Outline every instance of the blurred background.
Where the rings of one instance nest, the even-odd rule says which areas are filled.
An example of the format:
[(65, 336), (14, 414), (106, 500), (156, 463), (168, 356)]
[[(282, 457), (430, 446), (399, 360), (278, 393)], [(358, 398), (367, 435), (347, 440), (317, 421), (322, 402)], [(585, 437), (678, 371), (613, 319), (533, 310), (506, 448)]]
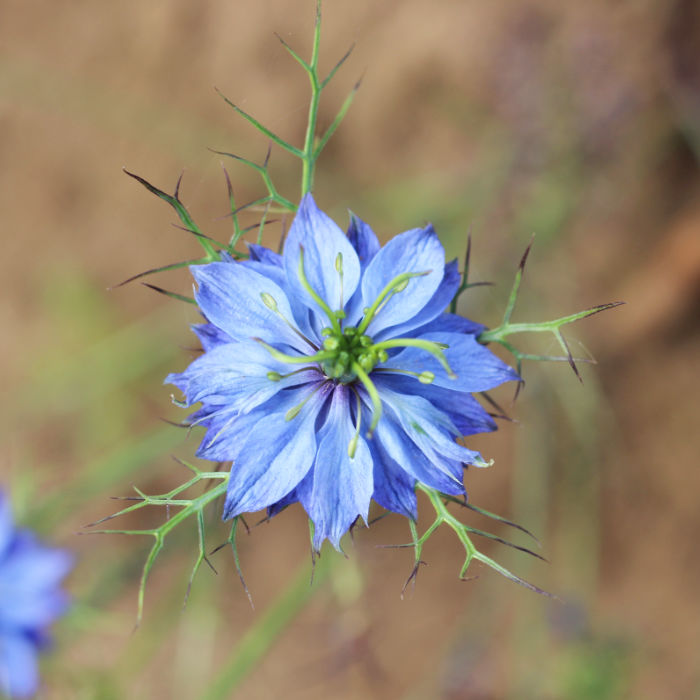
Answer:
[[(139, 271), (200, 255), (196, 240), (171, 225), (175, 213), (121, 172), (123, 166), (170, 192), (184, 169), (181, 197), (205, 232), (226, 241), (231, 230), (221, 158), (206, 148), (230, 151), (262, 162), (268, 145), (214, 93), (214, 87), (295, 144), (302, 142), (309, 94), (306, 78), (273, 35), (274, 31), (308, 57), (314, 12), (312, 0), (127, 0), (116, 2), (4, 0), (0, 9), (0, 153), (2, 384), (0, 482), (10, 490), (17, 518), (50, 541), (79, 552), (79, 563), (68, 582), (76, 606), (57, 628), (55, 651), (44, 659), (42, 698), (445, 698), (700, 698), (700, 603), (698, 420), (700, 337), (700, 5), (692, 0), (478, 2), (471, 0), (326, 1), (320, 65), (328, 71), (354, 41), (356, 51), (323, 96), (320, 126), (327, 125), (360, 75), (364, 81), (346, 121), (330, 143), (317, 171), (316, 201), (344, 227), (350, 207), (384, 238), (432, 220), (451, 257), (462, 256), (471, 230), (473, 279), (493, 281), (464, 295), (460, 312), (492, 326), (499, 321), (519, 259), (533, 234), (535, 238), (514, 320), (545, 320), (608, 301), (625, 300), (627, 305), (565, 329), (574, 354), (597, 359), (597, 366), (582, 365), (583, 385), (565, 364), (525, 365), (526, 386), (514, 404), (509, 386), (494, 394), (513, 420), (469, 443), (496, 461), (493, 468), (466, 474), (471, 502), (514, 519), (539, 536), (548, 565), (503, 547), (480, 543), (496, 559), (563, 600), (549, 601), (475, 566), (478, 580), (458, 581), (462, 550), (451, 532), (438, 533), (427, 545), (416, 588), (399, 595), (413, 564), (411, 550), (377, 548), (410, 539), (405, 520), (391, 516), (356, 534), (343, 559), (308, 593), (309, 559), (305, 519), (297, 507), (238, 539), (241, 561), (256, 607), (252, 611), (226, 549), (211, 557), (219, 575), (202, 568), (182, 609), (197, 542), (193, 525), (170, 538), (147, 587), (144, 623), (134, 632), (138, 578), (150, 541), (133, 536), (77, 536), (86, 524), (114, 511), (133, 484), (150, 493), (163, 492), (188, 478), (169, 455), (190, 459), (198, 440), (161, 421), (183, 419), (161, 379), (190, 363), (196, 310), (135, 284), (107, 289)], [(276, 149), (270, 163), (281, 193), (298, 199), (298, 165)], [(256, 175), (228, 161), (239, 203), (264, 194)], [(153, 283), (186, 294), (192, 285), (187, 271), (151, 277)], [(557, 352), (549, 338), (521, 338), (520, 346), (531, 352)], [(227, 537), (216, 512), (209, 513), (212, 546)], [(161, 522), (163, 512), (126, 520), (129, 528)], [(421, 528), (429, 525), (429, 503), (422, 502)], [(238, 664), (240, 681), (221, 676)], [(469, 513), (475, 527), (495, 526)], [(274, 247), (280, 224), (267, 228)]]

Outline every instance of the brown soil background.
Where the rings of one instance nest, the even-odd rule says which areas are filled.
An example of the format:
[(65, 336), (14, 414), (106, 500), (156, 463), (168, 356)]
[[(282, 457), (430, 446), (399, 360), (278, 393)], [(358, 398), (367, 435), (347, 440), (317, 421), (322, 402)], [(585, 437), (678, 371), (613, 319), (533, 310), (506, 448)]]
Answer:
[[(566, 3), (452, 0), (326, 0), (321, 60), (328, 70), (353, 41), (356, 50), (325, 95), (320, 118), (327, 125), (359, 75), (364, 81), (352, 109), (319, 164), (317, 201), (341, 223), (350, 207), (386, 237), (432, 220), (452, 255), (461, 255), (471, 226), (475, 277), (499, 283), (473, 292), (462, 311), (492, 325), (498, 321), (519, 256), (534, 232), (536, 237), (517, 312), (519, 319), (549, 318), (607, 301), (625, 299), (627, 305), (567, 330), (575, 350), (593, 353), (599, 365), (582, 367), (583, 387), (563, 365), (526, 366), (526, 390), (512, 407), (507, 389), (498, 396), (517, 421), (475, 442), (497, 465), (466, 477), (473, 502), (519, 520), (541, 538), (549, 565), (489, 547), (487, 551), (566, 602), (546, 601), (481, 569), (479, 580), (459, 583), (460, 550), (447, 532), (434, 537), (415, 591), (400, 600), (401, 587), (412, 566), (410, 552), (375, 548), (375, 544), (406, 541), (409, 532), (397, 518), (358, 532), (350, 554), (235, 693), (245, 698), (700, 698), (699, 424), (700, 366), (700, 7), (691, 0)], [(228, 660), (234, 645), (290, 580), (307, 555), (304, 518), (293, 512), (244, 538), (240, 553), (257, 608), (251, 612), (231, 564), (218, 554), (219, 577), (202, 570), (186, 611), (180, 609), (195, 540), (181, 538), (156, 568), (147, 592), (145, 624), (130, 635), (143, 542), (128, 537), (74, 537), (76, 529), (112, 510), (108, 496), (127, 493), (132, 481), (150, 492), (180, 482), (163, 446), (122, 477), (111, 458), (158, 427), (158, 416), (181, 419), (160, 382), (165, 373), (185, 366), (192, 312), (136, 284), (107, 293), (106, 288), (136, 272), (197, 255), (197, 243), (170, 226), (171, 212), (121, 172), (123, 165), (168, 190), (184, 168), (183, 199), (207, 233), (224, 238), (229, 226), (221, 161), (207, 146), (262, 160), (267, 145), (215, 95), (214, 86), (283, 136), (299, 143), (306, 119), (307, 84), (272, 32), (307, 54), (314, 15), (311, 0), (166, 1), (4, 0), (0, 6), (0, 155), (2, 383), (2, 483), (12, 485), (18, 518), (81, 554), (69, 585), (78, 603), (45, 667), (45, 698), (196, 698)], [(299, 177), (292, 162), (274, 151), (273, 168), (280, 189), (294, 199)], [(240, 202), (260, 195), (256, 176), (228, 162)], [(187, 273), (174, 273), (153, 282), (187, 293)], [(186, 458), (195, 445), (170, 436), (174, 452)], [(99, 576), (120, 563), (119, 575)], [(546, 339), (538, 350), (556, 351)]]

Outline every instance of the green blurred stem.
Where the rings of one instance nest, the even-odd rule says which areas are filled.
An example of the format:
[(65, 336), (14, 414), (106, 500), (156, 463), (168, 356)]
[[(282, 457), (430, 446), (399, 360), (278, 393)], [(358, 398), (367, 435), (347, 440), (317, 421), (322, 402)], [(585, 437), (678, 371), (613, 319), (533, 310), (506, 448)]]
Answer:
[(318, 558), (315, 565), (314, 576), (315, 587), (311, 586), (308, 563), (300, 567), (287, 589), (274, 601), (245, 634), (230, 656), (221, 674), (206, 688), (201, 696), (202, 700), (228, 700), (248, 674), (254, 669), (284, 631), (310, 601), (319, 584), (325, 581), (332, 570), (341, 559), (330, 552), (325, 558)]
[(312, 94), (309, 109), (309, 113), (302, 160), (303, 165), (301, 194), (302, 198), (313, 189), (314, 170), (315, 162), (318, 155), (314, 147), (315, 134), (320, 98), (323, 87), (318, 77), (317, 69), (319, 53), (321, 25), (321, 5), (320, 0), (317, 5), (311, 61), (308, 65), (302, 63), (309, 77)]

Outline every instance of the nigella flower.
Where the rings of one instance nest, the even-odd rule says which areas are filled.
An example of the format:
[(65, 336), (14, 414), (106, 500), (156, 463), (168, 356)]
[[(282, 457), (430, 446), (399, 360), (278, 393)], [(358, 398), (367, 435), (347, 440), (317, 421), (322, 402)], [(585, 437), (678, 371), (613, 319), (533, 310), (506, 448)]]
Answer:
[(30, 531), (14, 529), (9, 504), (6, 497), (0, 491), (0, 691), (11, 698), (22, 698), (34, 695), (39, 685), (37, 658), (40, 650), (45, 647), (49, 640), (47, 633), (48, 626), (58, 617), (65, 612), (68, 602), (67, 594), (60, 589), (60, 583), (72, 566), (73, 558), (67, 551), (43, 546)]
[(369, 226), (352, 215), (347, 236), (306, 194), (293, 221), (282, 255), (251, 244), (249, 261), (225, 261), (191, 267), (197, 285), (196, 302), (208, 322), (194, 327), (205, 352), (183, 372), (166, 378), (186, 395), (185, 405), (202, 404), (188, 422), (207, 428), (197, 456), (213, 461), (232, 461), (223, 518), (267, 508), (271, 515), (293, 502), (301, 502), (314, 525), (314, 549), (328, 538), (335, 547), (359, 515), (366, 520), (371, 498), (386, 509), (416, 519), (416, 481), (451, 496), (464, 494), (464, 465), (486, 465), (479, 454), (456, 442), (457, 437), (496, 429), (492, 419), (471, 395), (519, 377), (476, 339), (483, 326), (444, 311), (461, 283), (456, 262), (445, 264), (444, 251), (432, 226), (406, 231), (381, 248)]

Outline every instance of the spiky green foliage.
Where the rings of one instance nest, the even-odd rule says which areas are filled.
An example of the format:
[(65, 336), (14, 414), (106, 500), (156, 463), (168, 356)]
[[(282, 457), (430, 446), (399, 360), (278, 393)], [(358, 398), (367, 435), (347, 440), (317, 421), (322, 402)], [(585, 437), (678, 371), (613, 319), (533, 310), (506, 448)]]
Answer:
[[(525, 266), (532, 244), (530, 243), (522, 256), (501, 323), (496, 328), (485, 330), (478, 336), (478, 340), (484, 344), (495, 342), (501, 345), (515, 357), (517, 373), (522, 374), (522, 360), (545, 361), (563, 361), (568, 362), (578, 379), (582, 381), (576, 362), (592, 362), (586, 358), (574, 358), (566, 341), (561, 331), (563, 326), (623, 304), (621, 301), (602, 304), (576, 313), (548, 321), (538, 322), (512, 323), (511, 318), (517, 299)], [(528, 332), (533, 333), (550, 332), (556, 339), (565, 354), (561, 356), (540, 355), (525, 353), (517, 349), (513, 344), (506, 340), (510, 335)], [(466, 281), (466, 266), (464, 275)]]
[[(192, 478), (168, 492), (160, 495), (149, 495), (134, 487), (138, 496), (121, 499), (135, 502), (116, 513), (91, 524), (91, 528), (117, 517), (125, 515), (150, 506), (165, 507), (168, 516), (162, 524), (154, 528), (142, 529), (91, 529), (92, 534), (112, 534), (143, 535), (152, 537), (154, 541), (144, 565), (139, 587), (137, 611), (137, 625), (140, 624), (143, 614), (146, 581), (168, 535), (176, 528), (190, 518), (194, 518), (197, 526), (198, 538), (198, 554), (192, 569), (188, 586), (188, 595), (193, 580), (204, 561), (214, 570), (207, 556), (204, 511), (208, 505), (226, 493), (228, 473), (222, 472), (205, 472), (186, 462), (178, 460), (193, 473)], [(213, 487), (204, 490), (200, 495), (188, 498), (184, 497), (186, 492), (201, 482), (213, 480), (219, 482)], [(235, 531), (238, 520), (234, 520), (229, 540), (234, 552), (234, 558), (238, 568), (238, 558), (235, 546)], [(171, 508), (180, 509), (173, 513), (169, 512)]]
[(480, 551), (472, 540), (471, 535), (487, 538), (544, 560), (542, 556), (528, 548), (517, 545), (493, 534), (467, 525), (462, 522), (448, 510), (448, 503), (455, 503), (518, 529), (535, 539), (529, 531), (501, 517), (484, 510), (473, 507), (465, 501), (459, 499), (418, 483), (416, 489), (426, 494), (435, 511), (435, 519), (423, 534), (419, 536), (416, 522), (412, 520), (408, 521), (412, 536), (412, 543), (397, 546), (406, 548), (410, 547), (414, 548), (415, 558), (414, 567), (404, 586), (404, 591), (409, 583), (415, 581), (420, 565), (425, 563), (421, 558), (424, 544), (440, 526), (445, 525), (454, 531), (465, 550), (465, 558), (459, 576), (462, 580), (467, 580), (467, 571), (473, 561), (478, 561), (488, 566), (506, 578), (535, 592), (549, 596), (549, 593), (519, 577)]

